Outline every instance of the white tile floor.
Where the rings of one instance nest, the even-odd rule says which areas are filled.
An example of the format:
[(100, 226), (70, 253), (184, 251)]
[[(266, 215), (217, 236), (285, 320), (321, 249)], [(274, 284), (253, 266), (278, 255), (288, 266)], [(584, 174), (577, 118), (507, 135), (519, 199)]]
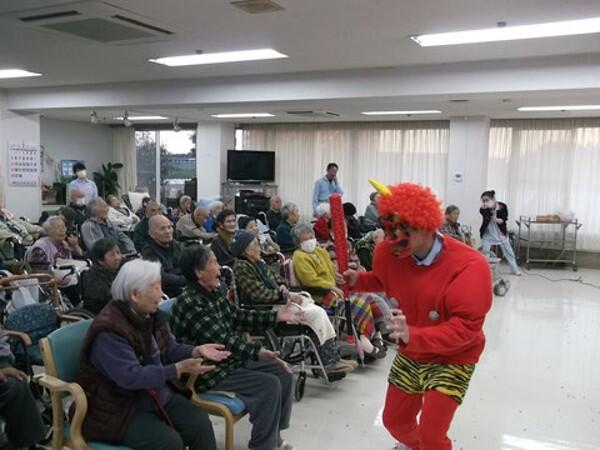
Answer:
[[(521, 278), (510, 277), (513, 286), (506, 297), (496, 298), (486, 323), (487, 347), (474, 375), (467, 398), (458, 412), (450, 433), (455, 450), (582, 450), (600, 449), (600, 290), (570, 282), (553, 283), (534, 276), (525, 275)], [(317, 380), (309, 378), (304, 399), (294, 405), (292, 427), (284, 435), (299, 450), (364, 450), (393, 448), (394, 442), (382, 426), (380, 418), (386, 385), (387, 371), (394, 355), (390, 352), (387, 358), (356, 372), (329, 388)], [(565, 270), (533, 270), (532, 273), (543, 274), (554, 278), (583, 276), (586, 281), (600, 285), (600, 271), (582, 270), (577, 273)], [(236, 426), (236, 449), (245, 449), (249, 434), (249, 422), (245, 420)], [(223, 424), (218, 420), (214, 420), (219, 445), (223, 446)]]

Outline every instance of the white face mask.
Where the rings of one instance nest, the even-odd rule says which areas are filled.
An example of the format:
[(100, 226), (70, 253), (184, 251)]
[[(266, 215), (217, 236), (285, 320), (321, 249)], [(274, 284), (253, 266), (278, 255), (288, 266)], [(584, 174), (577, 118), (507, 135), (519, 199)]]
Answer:
[(76, 205), (80, 206), (84, 206), (85, 204), (85, 197), (80, 198), (76, 199)]
[(304, 251), (308, 253), (312, 253), (316, 250), (317, 242), (316, 238), (314, 238), (302, 242), (299, 247)]
[(82, 170), (76, 173), (77, 177), (81, 179), (86, 178), (87, 175), (87, 171), (86, 170)]

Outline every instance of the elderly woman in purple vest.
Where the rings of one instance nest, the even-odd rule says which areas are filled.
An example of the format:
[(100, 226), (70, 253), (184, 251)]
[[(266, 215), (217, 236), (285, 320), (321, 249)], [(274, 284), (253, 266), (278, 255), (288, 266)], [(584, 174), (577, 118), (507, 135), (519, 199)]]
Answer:
[(133, 449), (156, 450), (178, 450), (186, 447), (192, 450), (217, 450), (212, 425), (206, 413), (193, 405), (186, 397), (187, 392), (177, 380), (182, 374), (199, 375), (213, 370), (216, 365), (204, 361), (218, 362), (228, 358), (230, 353), (220, 344), (207, 344), (196, 347), (177, 343), (158, 307), (162, 297), (160, 263), (135, 260), (123, 265), (114, 281), (111, 290), (113, 300), (95, 318), (88, 332), (82, 349), (80, 367), (80, 381), (88, 400), (88, 411), (83, 426), (83, 435), (88, 439), (122, 445)]

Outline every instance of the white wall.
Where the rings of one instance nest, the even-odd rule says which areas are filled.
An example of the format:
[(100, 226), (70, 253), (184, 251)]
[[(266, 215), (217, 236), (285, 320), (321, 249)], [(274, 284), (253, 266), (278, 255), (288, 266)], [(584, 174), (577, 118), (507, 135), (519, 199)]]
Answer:
[(22, 142), (30, 144), (39, 145), (40, 141), (39, 114), (17, 114), (7, 110), (5, 97), (0, 93), (0, 169), (2, 173), (2, 179), (4, 195), (4, 205), (10, 210), (17, 215), (27, 217), (33, 220), (37, 220), (41, 212), (41, 191), (39, 186), (31, 187), (13, 187), (7, 185), (8, 149), (9, 142)]
[(454, 204), (460, 207), (461, 213), (460, 222), (465, 225), (470, 225), (473, 229), (473, 236), (478, 239), (478, 230), (481, 223), (479, 212), (480, 203), (479, 196), (486, 189), (489, 140), (489, 129), (490, 119), (486, 117), (465, 117), (451, 118), (445, 205)]
[(46, 152), (54, 159), (55, 163), (59, 165), (62, 159), (82, 159), (86, 165), (90, 180), (94, 171), (100, 171), (101, 165), (114, 160), (113, 143), (113, 131), (109, 126), (95, 125), (85, 123), (50, 119), (42, 117), (40, 121), (40, 141)]
[(198, 184), (197, 188), (198, 198), (207, 197), (219, 196), (221, 192), (221, 183), (226, 181), (226, 158), (227, 150), (234, 148), (234, 136), (235, 128), (234, 124), (228, 123), (200, 122), (197, 125), (196, 156), (196, 163)]

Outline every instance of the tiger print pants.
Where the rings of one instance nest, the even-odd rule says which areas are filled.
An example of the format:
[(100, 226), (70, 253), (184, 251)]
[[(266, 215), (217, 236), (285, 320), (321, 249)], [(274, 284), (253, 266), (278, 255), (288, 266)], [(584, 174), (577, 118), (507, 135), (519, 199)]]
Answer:
[[(392, 367), (389, 377), (389, 383), (383, 415), (383, 423), (392, 436), (412, 450), (452, 450), (452, 444), (447, 435), (455, 411), (462, 402), (475, 366), (471, 364), (467, 365), (447, 364), (449, 365), (420, 363), (413, 361), (398, 353)], [(417, 424), (417, 415), (422, 414)]]

